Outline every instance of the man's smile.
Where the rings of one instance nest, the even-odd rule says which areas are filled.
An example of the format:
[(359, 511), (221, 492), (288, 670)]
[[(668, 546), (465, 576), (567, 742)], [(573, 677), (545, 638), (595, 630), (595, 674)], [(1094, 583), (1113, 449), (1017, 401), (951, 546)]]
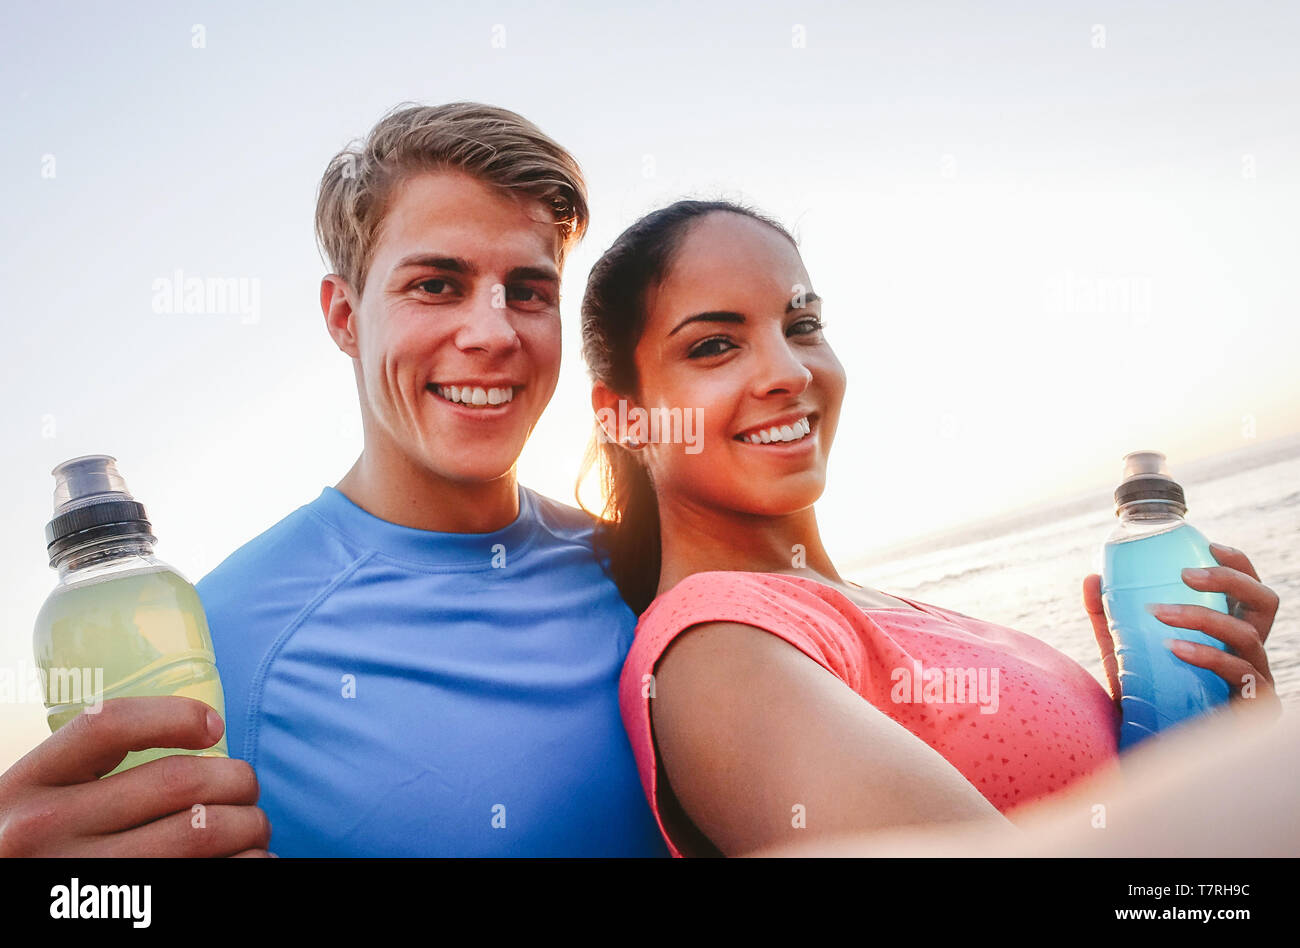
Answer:
[(524, 386), (505, 383), (496, 384), (475, 384), (471, 382), (460, 383), (429, 383), (425, 388), (441, 400), (462, 408), (494, 414), (503, 413), (512, 402), (516, 393)]

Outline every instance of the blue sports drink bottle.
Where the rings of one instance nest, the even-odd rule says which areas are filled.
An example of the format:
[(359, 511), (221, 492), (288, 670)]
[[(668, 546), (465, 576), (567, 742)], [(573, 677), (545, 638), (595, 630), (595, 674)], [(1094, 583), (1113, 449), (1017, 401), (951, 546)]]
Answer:
[(1140, 450), (1124, 456), (1123, 480), (1114, 493), (1119, 524), (1102, 547), (1101, 593), (1118, 665), (1122, 718), (1119, 742), (1121, 752), (1154, 734), (1205, 713), (1229, 700), (1229, 684), (1215, 673), (1183, 661), (1163, 645), (1165, 639), (1184, 639), (1226, 650), (1225, 643), (1196, 630), (1166, 624), (1145, 609), (1148, 603), (1201, 605), (1228, 614), (1227, 596), (1223, 593), (1199, 591), (1187, 585), (1181, 578), (1182, 568), (1218, 566), (1203, 535), (1184, 519), (1186, 507), (1183, 489), (1171, 477), (1162, 452)]

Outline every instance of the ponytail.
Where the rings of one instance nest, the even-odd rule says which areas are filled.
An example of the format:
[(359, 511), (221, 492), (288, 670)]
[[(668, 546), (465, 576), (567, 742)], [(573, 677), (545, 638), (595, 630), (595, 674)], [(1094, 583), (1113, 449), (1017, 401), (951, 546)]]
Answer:
[(606, 570), (627, 603), (639, 616), (655, 597), (661, 569), (661, 540), (657, 494), (648, 471), (635, 452), (605, 438), (598, 427), (589, 444), (579, 481), (595, 463), (599, 465), (601, 489), (605, 502), (595, 529), (594, 544), (597, 553), (606, 563)]

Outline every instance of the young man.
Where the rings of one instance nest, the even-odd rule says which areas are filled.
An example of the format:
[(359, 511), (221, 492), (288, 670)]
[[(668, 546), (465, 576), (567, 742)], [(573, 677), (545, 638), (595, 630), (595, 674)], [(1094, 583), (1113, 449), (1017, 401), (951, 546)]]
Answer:
[[(559, 277), (566, 253), (587, 226), (585, 185), (575, 159), (525, 119), (506, 110), (470, 103), (400, 109), (383, 118), (360, 146), (335, 156), (321, 182), (315, 224), (333, 270), (320, 285), (326, 329), (353, 363), (364, 427), (364, 451), (343, 479), (239, 549), (197, 584), (209, 621), (225, 695), (229, 760), (175, 755), (99, 781), (132, 747), (210, 747), (221, 731), (207, 729), (203, 705), (183, 698), (119, 699), (61, 729), (0, 778), (0, 854), (373, 856), (666, 856), (618, 714), (617, 683), (636, 620), (594, 557), (588, 516), (517, 485), (515, 461), (556, 386), (560, 363)], [(208, 806), (208, 827), (193, 829), (190, 806)]]
[(333, 269), (320, 286), (326, 329), (353, 364), (363, 419), (364, 451), (342, 480), (234, 553), (199, 583), (225, 688), (229, 750), (255, 767), (273, 831), (269, 849), (281, 856), (656, 855), (664, 853), (619, 717), (616, 683), (636, 620), (593, 556), (588, 516), (517, 485), (515, 461), (556, 387), (561, 358), (560, 267), (587, 224), (585, 186), (577, 161), (529, 122), (505, 109), (459, 103), (399, 110), (382, 119), (360, 148), (336, 155), (321, 181), (316, 216), (317, 234)]

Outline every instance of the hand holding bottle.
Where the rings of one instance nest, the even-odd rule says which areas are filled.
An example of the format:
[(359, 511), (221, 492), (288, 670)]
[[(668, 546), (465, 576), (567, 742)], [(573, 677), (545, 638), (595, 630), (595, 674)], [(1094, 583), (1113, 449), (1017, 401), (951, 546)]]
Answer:
[(173, 755), (106, 777), (130, 752), (161, 747), (200, 749), (213, 746), (224, 733), (224, 725), (208, 705), (195, 699), (170, 696), (108, 699), (97, 712), (82, 712), (0, 775), (0, 857), (266, 856), (272, 828), (265, 813), (255, 805), (260, 790), (251, 765), (239, 759)]
[[(1171, 629), (1170, 640), (1188, 645), (1186, 654), (1173, 653), (1183, 661), (1211, 671), (1228, 682), (1233, 707), (1256, 706), (1276, 716), (1282, 713), (1264, 647), (1280, 602), (1277, 593), (1263, 583), (1244, 552), (1211, 543), (1210, 552), (1221, 565), (1207, 569), (1205, 579), (1194, 578), (1185, 570), (1183, 580), (1191, 589), (1226, 593), (1232, 606), (1229, 616), (1204, 606), (1152, 604), (1154, 616), (1167, 625), (1198, 630), (1228, 645), (1230, 652), (1179, 639)], [(1118, 702), (1120, 691), (1114, 645), (1101, 598), (1101, 574), (1091, 573), (1083, 579), (1083, 596), (1113, 697)], [(1243, 694), (1243, 679), (1253, 675), (1253, 698)]]
[(1226, 593), (1231, 607), (1228, 615), (1201, 606), (1152, 604), (1149, 610), (1166, 625), (1197, 630), (1227, 644), (1228, 651), (1180, 640), (1175, 632), (1170, 633), (1174, 654), (1185, 662), (1211, 671), (1228, 682), (1231, 702), (1257, 705), (1277, 717), (1283, 708), (1276, 693), (1264, 646), (1275, 618), (1280, 601), (1278, 594), (1262, 583), (1248, 557), (1239, 550), (1212, 543), (1209, 550), (1221, 565), (1204, 569), (1204, 578), (1196, 577), (1197, 570), (1183, 570), (1183, 582), (1193, 589)]

